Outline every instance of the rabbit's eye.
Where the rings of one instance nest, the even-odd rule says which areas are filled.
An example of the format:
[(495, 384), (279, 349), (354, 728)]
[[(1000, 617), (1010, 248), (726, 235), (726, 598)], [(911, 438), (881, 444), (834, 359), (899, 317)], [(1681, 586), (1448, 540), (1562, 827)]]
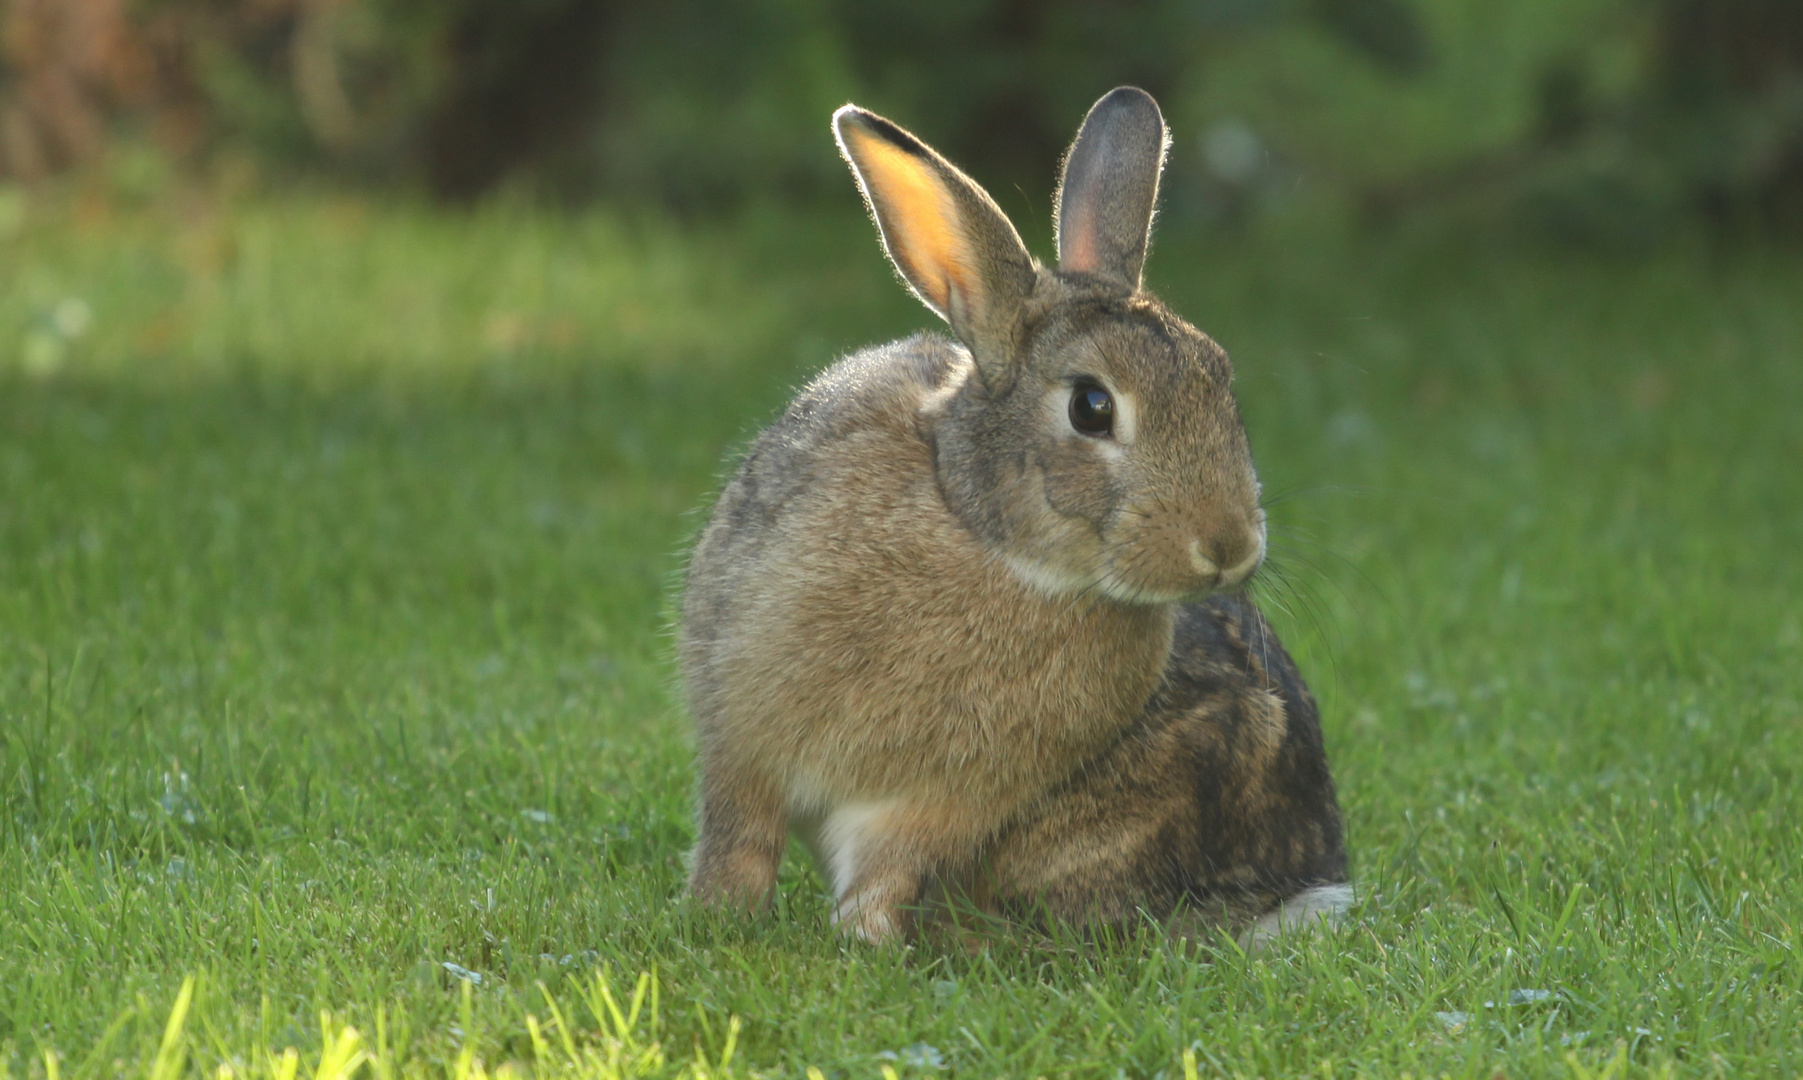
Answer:
[(1113, 433), (1114, 417), (1114, 404), (1109, 392), (1093, 380), (1082, 380), (1075, 383), (1070, 401), (1069, 416), (1073, 428), (1083, 434), (1099, 438), (1109, 437)]

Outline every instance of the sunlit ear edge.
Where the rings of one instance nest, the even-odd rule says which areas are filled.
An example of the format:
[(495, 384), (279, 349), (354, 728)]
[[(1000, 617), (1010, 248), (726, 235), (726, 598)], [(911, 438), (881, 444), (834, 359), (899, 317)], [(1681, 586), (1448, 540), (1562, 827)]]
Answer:
[(889, 258), (910, 290), (938, 316), (951, 322), (954, 305), (980, 306), (980, 281), (975, 258), (946, 172), (951, 169), (921, 142), (893, 123), (849, 104), (836, 111), (833, 120), (836, 143), (855, 176)]
[[(1144, 265), (1149, 255), (1158, 212), (1159, 194), (1173, 136), (1154, 98), (1138, 87), (1122, 86), (1103, 96), (1092, 106), (1060, 165), (1054, 204), (1054, 227), (1060, 270), (1116, 277), (1137, 290), (1141, 285)], [(1099, 167), (1109, 155), (1102, 147), (1087, 147), (1093, 159), (1079, 182), (1073, 185), (1072, 169), (1087, 139), (1107, 140), (1117, 119), (1106, 115), (1104, 110), (1124, 96), (1124, 105), (1152, 119), (1158, 131), (1158, 146), (1151, 161), (1141, 158), (1138, 166), (1150, 173), (1149, 199), (1138, 240), (1119, 253), (1108, 252), (1102, 238), (1101, 208), (1111, 182), (1120, 178), (1118, 170), (1113, 176)], [(1125, 256), (1120, 265), (1108, 265), (1110, 253)]]

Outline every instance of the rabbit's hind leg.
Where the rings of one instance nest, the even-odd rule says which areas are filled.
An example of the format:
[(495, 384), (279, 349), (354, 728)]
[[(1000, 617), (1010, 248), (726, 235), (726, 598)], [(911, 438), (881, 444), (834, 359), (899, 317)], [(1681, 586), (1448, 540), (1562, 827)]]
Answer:
[(707, 905), (757, 911), (767, 905), (773, 893), (781, 860), (788, 841), (788, 821), (782, 798), (769, 778), (751, 770), (713, 768), (705, 770), (698, 817), (699, 835), (693, 854), (688, 890)]

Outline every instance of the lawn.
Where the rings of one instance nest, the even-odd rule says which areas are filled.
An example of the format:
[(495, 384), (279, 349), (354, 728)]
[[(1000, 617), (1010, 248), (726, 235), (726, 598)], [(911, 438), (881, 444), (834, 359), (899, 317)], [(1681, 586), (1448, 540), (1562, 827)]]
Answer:
[(977, 948), (870, 949), (836, 939), (819, 879), (792, 854), (773, 915), (749, 921), (708, 917), (681, 902), (692, 763), (670, 652), (669, 615), (684, 547), (733, 449), (834, 354), (924, 325), (856, 217), (753, 216), (728, 228), (492, 206), (464, 215), (324, 196), (132, 207), (76, 190), (0, 214), (0, 1077), (584, 1074), (1082, 1076), (1785, 1075), (1803, 1070), (1803, 560), (1803, 257), (1695, 248), (1636, 258), (1559, 254), (1499, 240), (1331, 239), (1293, 227), (1230, 239), (1172, 232), (1152, 255), (1151, 285), (1228, 347), (1273, 515), (1273, 562), (1256, 589), (1320, 695), (1362, 902), (1343, 929), (1248, 958), (1224, 942), (1172, 943), (1152, 932), (1086, 947), (1020, 933)]

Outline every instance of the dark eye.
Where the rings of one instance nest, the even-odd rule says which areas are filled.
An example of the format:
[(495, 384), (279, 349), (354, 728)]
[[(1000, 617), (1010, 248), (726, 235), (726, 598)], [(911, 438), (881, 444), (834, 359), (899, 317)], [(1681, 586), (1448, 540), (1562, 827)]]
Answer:
[(1104, 438), (1112, 436), (1114, 421), (1114, 404), (1109, 392), (1094, 380), (1083, 379), (1074, 384), (1069, 406), (1069, 416), (1073, 428), (1079, 432), (1093, 437)]

